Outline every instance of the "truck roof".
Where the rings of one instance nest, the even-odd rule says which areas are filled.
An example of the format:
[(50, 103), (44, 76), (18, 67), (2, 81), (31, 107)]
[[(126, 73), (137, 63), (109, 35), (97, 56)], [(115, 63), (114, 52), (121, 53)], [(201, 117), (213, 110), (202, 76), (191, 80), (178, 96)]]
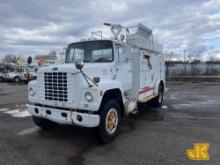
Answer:
[[(131, 33), (129, 32), (124, 35), (122, 34), (123, 35), (123, 39), (126, 39), (122, 41), (118, 38), (120, 37), (115, 37), (118, 39), (110, 39), (102, 38), (102, 34), (101, 37), (101, 39), (93, 39), (83, 40), (69, 44), (69, 46), (78, 43), (89, 42), (106, 41), (110, 41), (114, 43), (123, 44), (123, 45), (126, 44), (148, 51), (149, 53), (160, 54), (162, 53), (163, 46), (161, 44), (154, 40), (153, 35), (153, 33), (151, 29), (140, 23), (139, 23), (136, 28), (137, 28), (135, 32)], [(121, 27), (123, 27), (120, 25), (116, 25)], [(118, 35), (120, 34), (119, 32)]]
[(74, 44), (88, 42), (101, 41), (99, 42), (104, 41), (109, 41), (117, 43), (125, 44), (125, 42), (113, 39), (89, 39), (87, 40), (83, 40), (75, 42), (69, 44), (69, 46)]

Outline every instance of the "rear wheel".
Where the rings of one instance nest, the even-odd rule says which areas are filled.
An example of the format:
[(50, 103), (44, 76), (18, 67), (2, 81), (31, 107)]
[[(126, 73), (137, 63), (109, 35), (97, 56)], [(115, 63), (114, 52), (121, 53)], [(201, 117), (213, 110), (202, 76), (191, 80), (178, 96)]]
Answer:
[(46, 119), (33, 116), (33, 120), (35, 124), (43, 129), (47, 130), (48, 129), (55, 128), (53, 127), (57, 126), (57, 124), (53, 122)]
[(1, 76), (0, 78), (0, 82), (3, 82), (3, 78)]
[(120, 122), (120, 115), (121, 115), (120, 111), (120, 107), (117, 101), (115, 100), (110, 100), (106, 102), (100, 112), (100, 124), (98, 128), (98, 133), (99, 137), (102, 142), (107, 143), (114, 139), (117, 136), (119, 128)]
[(151, 102), (153, 106), (157, 107), (161, 107), (163, 102), (164, 92), (163, 85), (160, 84), (158, 91), (158, 96), (153, 99), (152, 100)]

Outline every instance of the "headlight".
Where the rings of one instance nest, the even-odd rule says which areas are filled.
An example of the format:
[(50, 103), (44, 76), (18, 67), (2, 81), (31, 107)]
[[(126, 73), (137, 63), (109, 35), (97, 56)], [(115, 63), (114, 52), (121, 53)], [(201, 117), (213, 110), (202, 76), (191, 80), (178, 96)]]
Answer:
[(35, 92), (33, 88), (31, 87), (30, 86), (29, 93), (32, 97), (33, 96), (35, 95)]
[(86, 100), (89, 102), (93, 101), (93, 96), (91, 92), (86, 92), (84, 96), (85, 96)]

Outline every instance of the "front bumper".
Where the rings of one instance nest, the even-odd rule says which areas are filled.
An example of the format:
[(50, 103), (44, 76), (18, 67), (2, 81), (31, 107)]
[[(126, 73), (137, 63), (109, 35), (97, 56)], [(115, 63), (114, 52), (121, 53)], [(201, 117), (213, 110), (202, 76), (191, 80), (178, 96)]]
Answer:
[(58, 108), (54, 108), (31, 105), (27, 105), (29, 113), (33, 115), (34, 116), (44, 118), (60, 124), (76, 125), (84, 127), (97, 127), (99, 124), (100, 120), (100, 116), (96, 114), (92, 114), (75, 112), (68, 110), (63, 110)]

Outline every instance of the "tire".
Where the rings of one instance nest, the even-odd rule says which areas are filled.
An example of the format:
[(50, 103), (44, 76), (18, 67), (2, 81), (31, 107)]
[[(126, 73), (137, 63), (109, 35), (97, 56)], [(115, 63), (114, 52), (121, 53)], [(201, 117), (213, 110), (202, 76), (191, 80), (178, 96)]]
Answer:
[(33, 117), (33, 121), (37, 126), (41, 127), (41, 128), (46, 130), (51, 129), (57, 126), (57, 124), (53, 122), (43, 118), (35, 117), (33, 115), (32, 119)]
[(98, 128), (98, 136), (101, 141), (101, 142), (105, 143), (109, 143), (111, 141), (117, 136), (119, 129), (120, 124), (120, 120), (121, 112), (119, 103), (115, 100), (108, 100), (110, 101), (106, 101), (106, 102), (103, 106), (100, 111), (100, 124)]
[(15, 77), (14, 80), (15, 83), (20, 83), (20, 81), (21, 81), (19, 77)]
[(3, 82), (4, 79), (1, 77), (0, 78), (0, 82)]
[(152, 106), (157, 107), (161, 107), (163, 103), (164, 91), (163, 86), (160, 84), (158, 91), (158, 96), (151, 100), (150, 102)]

